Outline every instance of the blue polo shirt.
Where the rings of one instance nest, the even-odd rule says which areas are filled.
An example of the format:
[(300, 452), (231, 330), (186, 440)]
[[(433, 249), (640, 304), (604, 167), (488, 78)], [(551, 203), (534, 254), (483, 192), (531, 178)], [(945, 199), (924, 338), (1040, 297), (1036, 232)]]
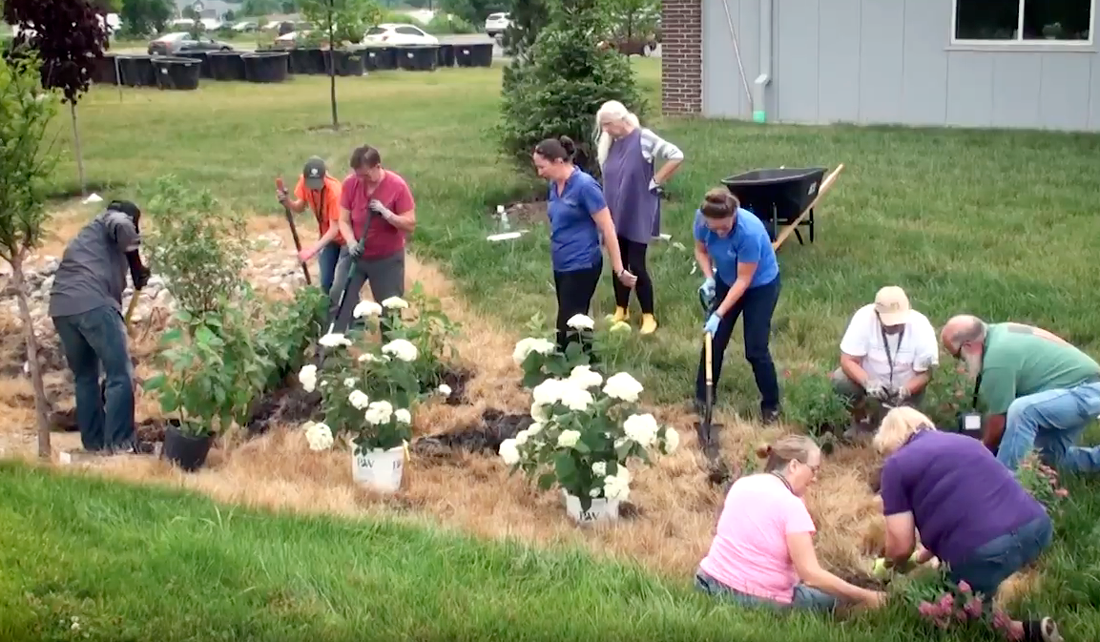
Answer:
[(551, 226), (551, 255), (553, 270), (560, 272), (576, 271), (595, 267), (601, 258), (599, 234), (593, 215), (607, 207), (600, 184), (590, 175), (577, 168), (566, 182), (562, 194), (557, 194), (557, 185), (552, 180), (549, 187), (548, 214)]
[(763, 223), (756, 215), (742, 208), (737, 209), (735, 226), (725, 238), (706, 228), (701, 211), (696, 211), (694, 225), (694, 238), (703, 243), (713, 263), (719, 280), (728, 285), (732, 285), (737, 277), (737, 263), (756, 263), (757, 266), (749, 289), (772, 283), (779, 274), (778, 264), (769, 234)]

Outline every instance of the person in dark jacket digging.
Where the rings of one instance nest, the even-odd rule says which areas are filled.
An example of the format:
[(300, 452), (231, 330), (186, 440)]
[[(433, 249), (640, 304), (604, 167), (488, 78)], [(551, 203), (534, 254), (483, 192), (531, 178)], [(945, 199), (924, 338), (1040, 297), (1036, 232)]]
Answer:
[[(128, 350), (126, 329), (121, 310), (121, 302), (128, 266), (136, 293), (145, 286), (152, 272), (143, 265), (139, 253), (141, 238), (139, 227), (141, 212), (134, 203), (127, 201), (112, 201), (106, 210), (85, 226), (66, 248), (52, 286), (48, 311), (56, 329), (69, 367), (74, 376), (77, 420), (84, 450), (90, 453), (111, 454), (140, 452), (134, 429), (134, 393), (132, 364)], [(105, 386), (101, 392), (99, 381), (100, 363), (105, 371)]]

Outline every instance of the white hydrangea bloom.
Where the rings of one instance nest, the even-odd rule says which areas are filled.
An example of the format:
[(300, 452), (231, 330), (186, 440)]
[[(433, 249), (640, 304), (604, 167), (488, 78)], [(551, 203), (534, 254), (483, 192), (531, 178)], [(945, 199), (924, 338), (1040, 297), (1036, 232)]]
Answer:
[(556, 348), (556, 344), (546, 339), (528, 337), (521, 340), (516, 344), (513, 354), (513, 360), (516, 365), (520, 365), (532, 351), (537, 352), (544, 355), (553, 352)]
[(399, 297), (395, 296), (394, 297), (390, 297), (382, 301), (382, 307), (388, 309), (407, 309), (409, 306), (408, 302)]
[(334, 441), (330, 428), (326, 425), (322, 423), (311, 424), (306, 430), (305, 435), (310, 449), (316, 451), (327, 450), (333, 445)]
[(629, 485), (630, 480), (628, 475), (623, 475), (625, 468), (620, 467), (620, 474), (605, 477), (603, 489), (605, 497), (610, 500), (626, 501), (628, 499), (630, 490)]
[(444, 396), (449, 396), (453, 393), (451, 387), (446, 384), (440, 384), (437, 389), (438, 393)]
[(613, 398), (632, 403), (638, 401), (639, 396), (643, 389), (642, 385), (630, 375), (624, 372), (621, 372), (609, 377), (603, 389), (604, 393)]
[(343, 380), (343, 386), (350, 388), (354, 388), (357, 382), (354, 377), (348, 377)]
[(568, 327), (577, 330), (591, 330), (594, 328), (595, 324), (594, 320), (589, 316), (582, 314), (576, 314), (570, 318), (567, 322)]
[(680, 437), (678, 431), (671, 427), (669, 427), (664, 431), (665, 443), (664, 450), (665, 454), (670, 454), (677, 449), (680, 441)]
[(568, 408), (575, 411), (586, 411), (593, 402), (593, 396), (587, 391), (575, 385), (569, 385), (563, 389), (561, 402)]
[(316, 389), (317, 381), (317, 369), (316, 365), (309, 364), (311, 365), (306, 365), (301, 368), (298, 377), (300, 382), (306, 392), (312, 392)]
[(325, 347), (331, 348), (343, 346), (345, 347), (352, 345), (352, 342), (341, 333), (329, 333), (319, 339), (319, 344)]
[(393, 415), (397, 422), (403, 424), (407, 425), (411, 423), (411, 412), (407, 409), (398, 409), (393, 412)]
[(353, 311), (354, 318), (372, 317), (380, 315), (382, 312), (382, 308), (377, 302), (366, 300), (358, 303)]
[(516, 439), (506, 439), (501, 444), (498, 452), (505, 464), (510, 466), (517, 464), (520, 460), (520, 454), (518, 450)]
[(593, 475), (600, 477), (605, 477), (607, 473), (606, 472), (607, 462), (599, 461), (601, 462), (594, 462), (591, 467)]
[(573, 368), (570, 374), (569, 380), (582, 389), (588, 389), (598, 387), (603, 383), (603, 379), (601, 375), (593, 370), (588, 365), (580, 365)]
[(349, 394), (349, 401), (353, 407), (359, 410), (363, 410), (367, 408), (370, 402), (368, 396), (360, 390), (356, 389)]
[(517, 445), (521, 445), (525, 444), (528, 440), (531, 433), (526, 429), (520, 431), (516, 434), (515, 441)]
[(416, 360), (418, 356), (418, 351), (415, 345), (404, 339), (395, 339), (382, 347), (382, 353), (405, 362), (411, 362)]
[(389, 422), (393, 414), (393, 409), (391, 404), (387, 401), (377, 401), (370, 403), (365, 414), (365, 419), (368, 424), (375, 425), (383, 424)]
[(636, 442), (646, 448), (650, 447), (656, 441), (658, 433), (660, 429), (654, 416), (648, 413), (641, 415), (635, 414), (627, 418), (623, 424), (623, 428), (628, 438)]
[(580, 431), (573, 430), (564, 430), (558, 435), (557, 446), (561, 448), (572, 448), (579, 442), (581, 435)]
[(358, 361), (362, 363), (366, 362), (377, 363), (384, 363), (389, 361), (390, 359), (388, 355), (378, 356), (372, 353), (364, 353), (358, 357)]

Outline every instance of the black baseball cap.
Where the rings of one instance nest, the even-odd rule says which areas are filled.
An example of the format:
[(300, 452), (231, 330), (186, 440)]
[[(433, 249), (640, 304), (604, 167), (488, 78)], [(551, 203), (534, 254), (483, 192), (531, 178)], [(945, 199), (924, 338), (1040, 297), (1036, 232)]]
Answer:
[(303, 169), (303, 177), (305, 185), (308, 189), (317, 190), (324, 188), (324, 178), (326, 174), (326, 164), (322, 158), (314, 156), (307, 160)]

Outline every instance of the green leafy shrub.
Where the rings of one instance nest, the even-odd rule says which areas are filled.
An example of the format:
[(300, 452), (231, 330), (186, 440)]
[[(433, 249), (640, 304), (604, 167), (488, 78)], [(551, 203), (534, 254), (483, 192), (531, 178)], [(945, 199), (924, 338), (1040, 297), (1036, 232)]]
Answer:
[(1058, 473), (1052, 468), (1042, 463), (1037, 452), (1033, 450), (1018, 464), (1015, 475), (1020, 484), (1051, 513), (1057, 512), (1060, 508), (1063, 501), (1069, 494), (1068, 490), (1061, 486)]
[(478, 33), (479, 29), (469, 21), (457, 16), (449, 15), (437, 14), (423, 27), (427, 32), (436, 35), (459, 34), (467, 34)]
[[(417, 358), (414, 364), (415, 373), (424, 391), (433, 390), (442, 382), (447, 369), (446, 362), (456, 360), (458, 355), (452, 341), (459, 333), (460, 327), (443, 312), (439, 299), (426, 294), (421, 283), (414, 283), (408, 295), (408, 301), (396, 297), (382, 302), (380, 314), (385, 320), (389, 329), (384, 333), (387, 341), (405, 339), (417, 348)], [(359, 306), (359, 312), (372, 308), (374, 304), (366, 302)]]
[(627, 58), (601, 45), (599, 34), (606, 32), (606, 15), (598, 0), (563, 0), (551, 6), (550, 23), (541, 29), (527, 57), (515, 59), (507, 71), (502, 90), (500, 135), (504, 152), (529, 172), (531, 165), (530, 156), (536, 144), (546, 138), (569, 136), (577, 145), (576, 165), (594, 175), (599, 175), (598, 161), (594, 152), (594, 118), (599, 106), (608, 100), (619, 100), (642, 118), (646, 109)]
[(203, 315), (219, 311), (223, 303), (236, 301), (244, 292), (245, 282), (241, 274), (248, 253), (242, 226), (225, 211), (209, 191), (192, 185), (185, 185), (170, 175), (158, 179), (152, 193), (148, 195), (146, 208), (153, 222), (154, 230), (147, 240), (151, 270), (164, 278), (166, 287), (183, 310), (200, 322)]
[(784, 400), (783, 414), (788, 422), (804, 427), (810, 435), (817, 437), (846, 427), (850, 420), (850, 406), (845, 399), (835, 391), (828, 371), (823, 371), (809, 367), (786, 370), (783, 374), (782, 388)]
[(257, 325), (256, 336), (257, 352), (269, 360), (269, 373), (265, 379), (267, 391), (274, 388), (289, 374), (297, 371), (302, 366), (305, 353), (308, 347), (321, 336), (328, 311), (329, 298), (317, 287), (305, 287), (297, 290), (293, 302), (267, 301), (262, 305), (261, 320)]

